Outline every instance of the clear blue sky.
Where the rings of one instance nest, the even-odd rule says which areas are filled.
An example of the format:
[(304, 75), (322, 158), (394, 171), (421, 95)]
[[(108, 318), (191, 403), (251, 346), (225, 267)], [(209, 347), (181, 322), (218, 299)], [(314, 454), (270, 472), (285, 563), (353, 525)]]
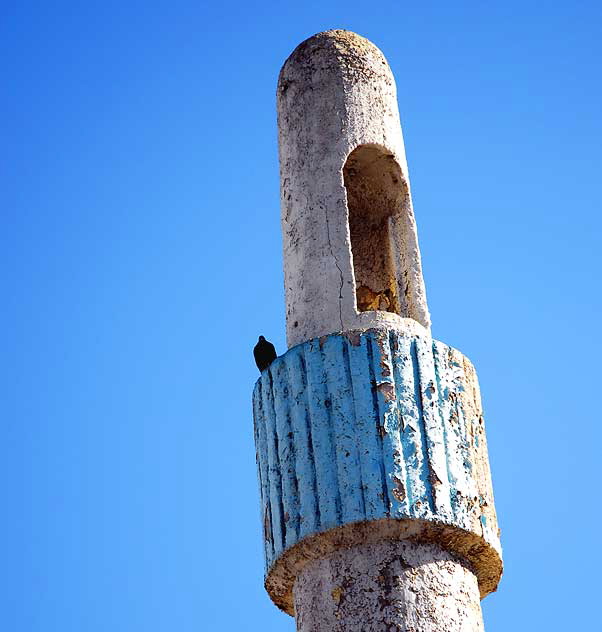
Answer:
[(498, 592), (483, 602), (487, 632), (598, 630), (601, 422), (599, 410), (602, 93), (602, 5), (598, 2), (323, 2), (207, 3), (205, 2), (10, 3), (2, 8), (0, 51), (4, 89), (2, 100), (2, 371), (0, 479), (2, 485), (0, 629), (12, 632), (197, 632), (201, 630), (292, 631), (295, 623), (272, 606), (262, 587), (262, 553), (250, 397), (257, 374), (250, 350), (261, 332), (285, 350), (275, 103), (276, 78), (281, 64), (300, 41), (326, 28), (349, 28), (369, 38), (384, 51), (396, 76), (434, 335), (466, 353), (476, 364), (483, 392), (495, 492), (507, 568)]

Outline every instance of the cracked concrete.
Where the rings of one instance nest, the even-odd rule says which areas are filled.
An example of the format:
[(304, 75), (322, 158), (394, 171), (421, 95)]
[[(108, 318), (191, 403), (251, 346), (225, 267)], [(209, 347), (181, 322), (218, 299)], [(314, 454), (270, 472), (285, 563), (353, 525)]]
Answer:
[(353, 33), (337, 30), (318, 34), (302, 43), (287, 60), (280, 73), (277, 92), (283, 246), (288, 346), (293, 346), (306, 340), (335, 332), (382, 326), (425, 334), (430, 326), (403, 142), (393, 76), (382, 53), (369, 41)]

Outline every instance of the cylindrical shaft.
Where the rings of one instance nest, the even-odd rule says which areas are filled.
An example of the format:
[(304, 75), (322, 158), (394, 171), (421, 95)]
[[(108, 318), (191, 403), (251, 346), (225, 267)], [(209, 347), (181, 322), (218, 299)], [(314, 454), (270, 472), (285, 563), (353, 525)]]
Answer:
[(415, 223), (412, 207), (404, 146), (398, 111), (394, 78), (382, 53), (368, 40), (348, 31), (329, 31), (314, 36), (300, 45), (287, 60), (280, 74), (277, 94), (287, 334), (289, 347), (333, 332), (381, 326), (407, 328), (414, 332), (430, 326)]
[(297, 578), (293, 588), (297, 632), (484, 632), (477, 579), (465, 564), (437, 545), (405, 541), (386, 541), (340, 550), (329, 556), (308, 564)]

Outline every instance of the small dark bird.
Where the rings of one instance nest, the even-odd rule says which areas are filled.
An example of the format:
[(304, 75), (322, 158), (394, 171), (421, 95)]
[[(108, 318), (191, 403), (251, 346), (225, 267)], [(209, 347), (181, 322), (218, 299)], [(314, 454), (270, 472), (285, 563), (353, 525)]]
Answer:
[(259, 336), (258, 342), (254, 348), (253, 353), (258, 368), (261, 372), (267, 368), (277, 356), (274, 345), (265, 339), (264, 336)]

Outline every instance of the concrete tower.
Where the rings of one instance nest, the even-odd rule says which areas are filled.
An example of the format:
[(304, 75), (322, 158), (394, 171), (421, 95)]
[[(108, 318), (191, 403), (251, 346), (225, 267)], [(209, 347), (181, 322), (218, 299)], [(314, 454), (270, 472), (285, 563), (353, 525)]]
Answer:
[(502, 563), (478, 383), (474, 367), (459, 351), (432, 339), (394, 80), (384, 56), (372, 43), (353, 33), (336, 30), (318, 34), (299, 45), (281, 69), (277, 90), (288, 351), (263, 372), (254, 389), (253, 403), (266, 565), (265, 587), (276, 605), (296, 618), (297, 629), (304, 632), (385, 630), (455, 632), (483, 630), (480, 599), (495, 589), (501, 576)]

